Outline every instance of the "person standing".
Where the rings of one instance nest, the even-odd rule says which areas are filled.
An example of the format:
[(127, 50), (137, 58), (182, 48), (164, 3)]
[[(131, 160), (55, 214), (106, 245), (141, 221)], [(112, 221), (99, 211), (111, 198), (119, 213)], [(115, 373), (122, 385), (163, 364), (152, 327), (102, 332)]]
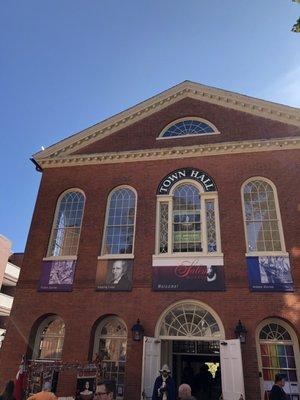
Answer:
[(152, 400), (176, 400), (175, 387), (175, 383), (173, 379), (170, 375), (170, 370), (168, 366), (167, 365), (163, 365), (162, 369), (159, 371), (161, 375), (156, 378), (153, 391)]
[(15, 400), (15, 398), (13, 394), (14, 390), (14, 383), (11, 379), (10, 381), (8, 381), (6, 385), (4, 390), (0, 396), (0, 400)]
[(42, 391), (32, 395), (26, 400), (57, 400), (57, 398), (54, 393), (51, 392), (51, 383), (49, 382), (45, 382), (43, 386), (43, 387)]
[(281, 374), (276, 374), (275, 377), (275, 382), (269, 394), (269, 400), (287, 400), (288, 397), (283, 389), (283, 388), (285, 385), (285, 375)]

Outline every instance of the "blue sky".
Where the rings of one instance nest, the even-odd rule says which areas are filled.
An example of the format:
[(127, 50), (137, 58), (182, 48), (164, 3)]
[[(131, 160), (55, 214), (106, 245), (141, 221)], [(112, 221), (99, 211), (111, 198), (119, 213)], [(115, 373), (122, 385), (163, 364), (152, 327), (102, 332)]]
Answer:
[(32, 154), (49, 145), (91, 125), (96, 123), (186, 79), (293, 106), (300, 106), (300, 35), (290, 32), (291, 27), (300, 15), (300, 6), (290, 0), (185, 0), (18, 0), (0, 1), (0, 156), (2, 178), (0, 188), (0, 233), (12, 240), (14, 252), (24, 250), (40, 179), (29, 159)]

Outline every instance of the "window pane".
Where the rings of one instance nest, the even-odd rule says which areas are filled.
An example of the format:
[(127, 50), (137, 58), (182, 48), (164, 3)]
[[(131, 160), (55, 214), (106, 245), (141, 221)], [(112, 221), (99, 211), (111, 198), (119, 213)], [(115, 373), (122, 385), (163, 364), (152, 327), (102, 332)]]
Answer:
[(84, 197), (82, 192), (67, 192), (61, 199), (57, 205), (58, 209), (54, 223), (51, 241), (49, 245), (48, 256), (61, 256), (76, 255), (79, 241), (84, 205)]
[(280, 241), (278, 216), (276, 211), (274, 195), (271, 185), (264, 181), (254, 180), (246, 185), (244, 189), (244, 201), (248, 249), (249, 252), (260, 251), (281, 251), (282, 247)]
[(214, 201), (212, 200), (206, 200), (205, 204), (206, 210), (206, 214), (207, 234), (207, 240), (208, 252), (216, 252), (217, 250), (216, 237), (215, 214)]
[(134, 192), (126, 187), (115, 191), (111, 196), (108, 213), (107, 225), (105, 231), (105, 237), (103, 249), (103, 254), (131, 254), (133, 250), (133, 242), (135, 219), (136, 198)]
[(169, 208), (168, 203), (160, 203), (159, 228), (159, 252), (162, 253), (167, 253), (168, 249), (168, 218)]
[(195, 120), (184, 120), (186, 121), (181, 121), (171, 126), (164, 132), (163, 137), (173, 137), (189, 135), (199, 135), (207, 133), (213, 133), (214, 129), (209, 125), (203, 122)]
[(40, 359), (61, 359), (64, 339), (65, 331), (65, 324), (61, 319), (57, 318), (56, 320), (50, 322), (43, 331), (40, 338), (40, 341), (38, 357)]
[(200, 194), (197, 188), (189, 184), (185, 184), (180, 186), (175, 190), (173, 198), (173, 252), (197, 252), (202, 251), (201, 224), (201, 219), (200, 217), (201, 213)]

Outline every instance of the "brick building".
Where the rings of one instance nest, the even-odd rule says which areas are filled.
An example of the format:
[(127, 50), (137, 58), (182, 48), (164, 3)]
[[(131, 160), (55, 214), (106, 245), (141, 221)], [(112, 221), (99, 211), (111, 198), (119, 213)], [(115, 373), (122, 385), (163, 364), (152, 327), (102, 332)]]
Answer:
[[(300, 399), (299, 315), (300, 251), (299, 215), (300, 211), (300, 110), (186, 81), (134, 107), (64, 140), (33, 156), (33, 161), (43, 173), (24, 258), (6, 341), (1, 351), (0, 382), (14, 375), (22, 354), (39, 361), (89, 362), (98, 354), (105, 358), (105, 377), (116, 382), (117, 398), (129, 400), (148, 399), (161, 364), (168, 363), (177, 384), (198, 374), (207, 366), (213, 377), (213, 399), (217, 398), (222, 387), (224, 400), (240, 399), (241, 394), (248, 400), (263, 399), (277, 372), (284, 372), (287, 377), (286, 390), (293, 400)], [(71, 370), (59, 372), (57, 382), (58, 395), (69, 396), (76, 392), (77, 372)], [(131, 329), (138, 319), (144, 330), (144, 341), (133, 340)], [(236, 330), (239, 322), (247, 331), (245, 344), (243, 331)], [(92, 377), (86, 377), (91, 390), (94, 384)], [(202, 391), (196, 384), (194, 390)]]

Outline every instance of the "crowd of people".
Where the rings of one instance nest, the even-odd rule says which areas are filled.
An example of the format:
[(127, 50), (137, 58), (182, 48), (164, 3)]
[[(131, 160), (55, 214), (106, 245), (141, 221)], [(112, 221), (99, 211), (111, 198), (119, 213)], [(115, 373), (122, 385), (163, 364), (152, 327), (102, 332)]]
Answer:
[[(170, 373), (171, 372), (168, 366), (164, 365), (160, 371), (160, 375), (156, 378), (153, 391), (152, 400), (201, 400), (205, 399), (206, 388), (210, 385), (198, 386), (202, 391), (203, 396), (198, 397), (199, 391), (195, 398), (192, 394), (192, 387), (187, 383), (182, 383), (178, 389), (178, 395), (176, 392), (175, 382)], [(97, 387), (93, 400), (115, 400), (115, 386), (113, 382), (107, 381), (102, 381)], [(275, 376), (275, 381), (271, 390), (268, 394), (268, 400), (287, 400), (288, 398), (283, 388), (285, 385), (285, 377), (282, 373)], [(45, 382), (41, 391), (28, 397), (28, 400), (58, 400), (55, 394), (51, 392), (51, 382)], [(4, 390), (0, 396), (0, 400), (15, 400), (14, 391), (14, 381), (9, 381), (6, 385)], [(202, 368), (202, 379), (201, 377), (203, 383), (205, 378), (210, 379), (208, 374), (206, 368)], [(191, 372), (186, 369), (185, 373), (189, 373), (189, 377)], [(190, 368), (189, 364), (186, 368)]]

